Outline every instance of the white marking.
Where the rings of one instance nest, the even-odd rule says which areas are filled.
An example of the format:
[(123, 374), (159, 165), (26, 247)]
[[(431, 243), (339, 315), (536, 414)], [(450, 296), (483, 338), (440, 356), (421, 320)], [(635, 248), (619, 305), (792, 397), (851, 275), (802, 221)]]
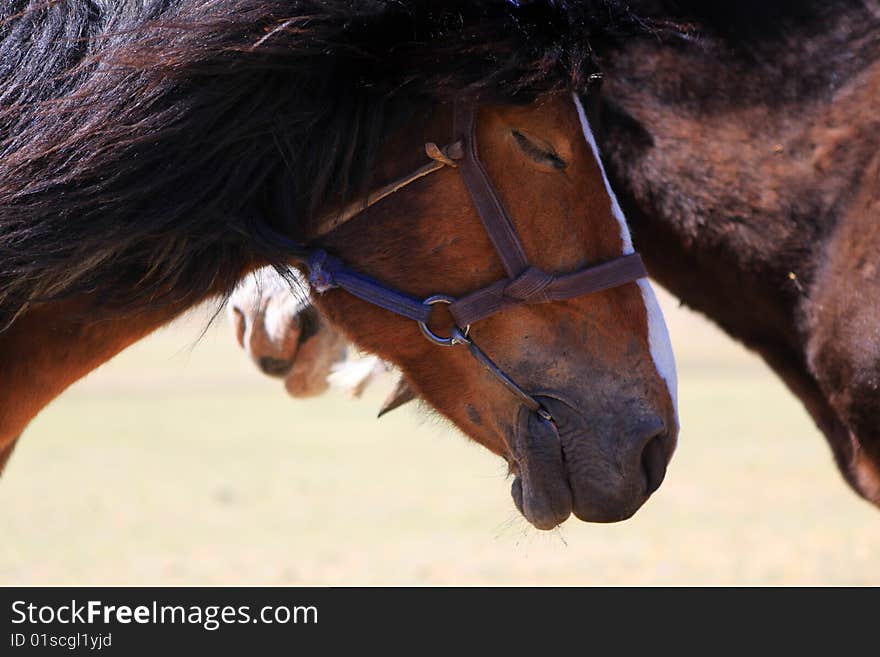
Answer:
[(245, 350), (253, 356), (252, 344), (256, 339), (260, 344), (260, 348), (264, 350), (266, 342), (282, 350), (293, 320), (308, 303), (308, 297), (300, 291), (307, 289), (307, 282), (296, 272), (297, 285), (295, 290), (291, 289), (289, 283), (272, 268), (267, 266), (255, 271), (240, 282), (231, 295), (227, 308), (228, 315), (232, 319), (237, 308), (247, 319), (244, 346)]
[[(677, 372), (669, 334), (663, 315), (655, 294), (648, 280), (640, 279), (637, 283), (641, 291), (648, 321), (648, 338), (650, 351), (658, 373), (665, 381), (677, 414)], [(630, 231), (621, 207), (608, 179), (590, 123), (577, 93), (572, 93), (576, 105), (584, 136), (590, 146), (601, 173), (611, 204), (612, 214), (619, 223), (624, 255), (635, 253)]]

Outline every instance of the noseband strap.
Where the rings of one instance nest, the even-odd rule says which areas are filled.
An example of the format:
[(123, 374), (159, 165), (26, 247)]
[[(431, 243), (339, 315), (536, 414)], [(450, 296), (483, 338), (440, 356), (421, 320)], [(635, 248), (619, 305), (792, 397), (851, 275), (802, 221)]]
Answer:
[(514, 280), (501, 280), (457, 300), (451, 304), (449, 310), (458, 324), (463, 326), (473, 324), (503, 310), (519, 305), (565, 300), (606, 290), (637, 280), (647, 275), (641, 257), (637, 254), (630, 254), (589, 268), (558, 276), (550, 275), (535, 267), (530, 267)]
[[(426, 144), (426, 152), (432, 161), (411, 174), (379, 189), (361, 202), (347, 206), (341, 211), (319, 222), (314, 236), (324, 235), (405, 186), (431, 173), (452, 166), (460, 173), (474, 206), (508, 276), (485, 287), (457, 299), (441, 294), (421, 300), (400, 292), (349, 268), (339, 259), (320, 249), (311, 249), (304, 263), (308, 267), (310, 284), (319, 295), (334, 288), (340, 288), (365, 301), (417, 322), (428, 339), (441, 346), (465, 345), (476, 360), (511, 391), (527, 407), (549, 422), (552, 418), (539, 402), (518, 385), (477, 346), (469, 335), (470, 325), (517, 305), (561, 301), (614, 288), (648, 276), (641, 258), (636, 252), (606, 262), (561, 275), (550, 274), (530, 264), (514, 226), (478, 155), (476, 135), (476, 105), (455, 103), (453, 126), (455, 140), (443, 150), (432, 143)], [(456, 324), (449, 337), (438, 336), (427, 327), (435, 303), (447, 304)]]

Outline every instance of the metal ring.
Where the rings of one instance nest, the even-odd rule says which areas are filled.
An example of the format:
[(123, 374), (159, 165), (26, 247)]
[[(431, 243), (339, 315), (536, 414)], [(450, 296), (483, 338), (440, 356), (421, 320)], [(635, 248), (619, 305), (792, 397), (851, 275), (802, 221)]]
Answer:
[[(418, 326), (425, 337), (430, 341), (440, 346), (449, 347), (462, 343), (461, 338), (455, 334), (459, 333), (465, 337), (467, 337), (470, 328), (470, 324), (463, 329), (459, 329), (447, 337), (440, 336), (435, 333), (427, 326), (426, 322), (418, 321)], [(447, 295), (434, 295), (423, 300), (424, 305), (431, 306), (439, 303), (450, 305), (457, 300)]]

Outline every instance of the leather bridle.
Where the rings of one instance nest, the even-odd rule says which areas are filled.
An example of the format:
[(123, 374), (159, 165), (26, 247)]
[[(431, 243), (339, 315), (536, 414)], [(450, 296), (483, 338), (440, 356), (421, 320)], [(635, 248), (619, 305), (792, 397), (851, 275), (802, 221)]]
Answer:
[[(357, 216), (369, 207), (423, 177), (447, 167), (453, 167), (460, 173), (483, 225), (507, 273), (507, 277), (457, 299), (443, 294), (436, 294), (422, 300), (396, 290), (347, 267), (343, 261), (318, 248), (310, 249), (303, 262), (308, 268), (310, 286), (319, 294), (335, 288), (340, 288), (361, 299), (416, 322), (427, 339), (441, 347), (466, 346), (475, 359), (502, 383), (527, 408), (553, 424), (553, 418), (537, 399), (528, 393), (512, 379), (468, 336), (471, 325), (496, 313), (519, 305), (565, 300), (620, 286), (648, 276), (641, 258), (636, 252), (606, 262), (561, 275), (550, 274), (529, 263), (515, 229), (478, 155), (475, 128), (476, 108), (474, 104), (456, 103), (454, 110), (453, 128), (454, 141), (442, 149), (431, 143), (426, 144), (425, 150), (431, 161), (414, 172), (370, 194), (367, 199), (350, 205), (318, 222), (311, 239), (323, 236)], [(455, 322), (449, 336), (436, 335), (428, 326), (434, 304), (446, 304)]]

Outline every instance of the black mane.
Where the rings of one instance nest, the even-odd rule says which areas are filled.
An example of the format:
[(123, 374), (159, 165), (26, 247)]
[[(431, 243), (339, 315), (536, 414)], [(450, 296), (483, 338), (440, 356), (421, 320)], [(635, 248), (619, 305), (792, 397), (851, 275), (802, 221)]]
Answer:
[(5, 0), (0, 13), (0, 329), (33, 302), (87, 293), (98, 310), (119, 310), (198, 300), (211, 290), (230, 289), (245, 266), (261, 260), (283, 266), (285, 254), (253, 228), (263, 220), (294, 238), (306, 214), (355, 183), (369, 167), (370, 155), (396, 120), (417, 108), (465, 94), (516, 100), (558, 87), (578, 88), (594, 67), (589, 43), (649, 28), (615, 0), (580, 1), (336, 0), (144, 0)]

